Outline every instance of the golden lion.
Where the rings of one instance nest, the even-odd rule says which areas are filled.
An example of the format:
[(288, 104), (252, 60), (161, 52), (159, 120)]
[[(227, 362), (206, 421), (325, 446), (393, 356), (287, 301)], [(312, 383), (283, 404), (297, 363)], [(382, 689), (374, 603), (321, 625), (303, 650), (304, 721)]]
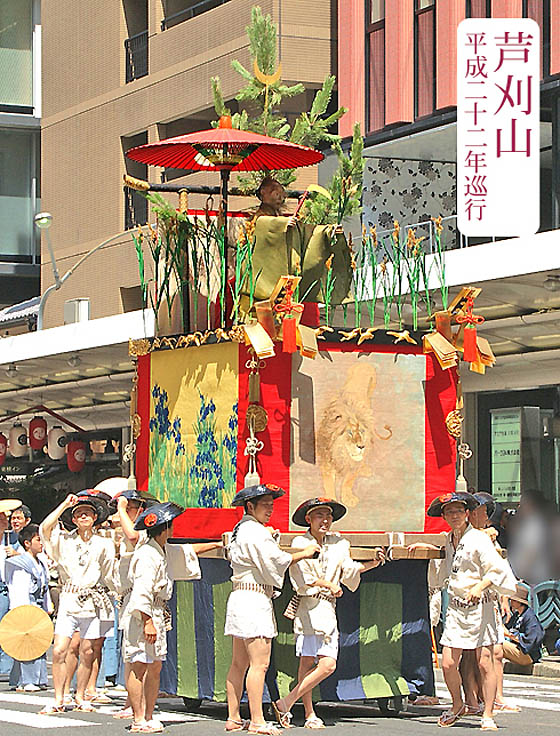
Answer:
[(323, 482), (324, 493), (328, 497), (334, 498), (349, 507), (355, 507), (360, 499), (353, 493), (354, 484), (359, 478), (371, 476), (372, 469), (365, 461), (373, 445), (374, 435), (383, 440), (388, 440), (392, 435), (391, 427), (384, 425), (387, 435), (381, 436), (374, 427), (374, 418), (371, 406), (371, 397), (376, 385), (376, 370), (374, 366), (360, 361), (348, 370), (346, 380), (341, 390), (323, 410), (316, 438), (318, 460)]

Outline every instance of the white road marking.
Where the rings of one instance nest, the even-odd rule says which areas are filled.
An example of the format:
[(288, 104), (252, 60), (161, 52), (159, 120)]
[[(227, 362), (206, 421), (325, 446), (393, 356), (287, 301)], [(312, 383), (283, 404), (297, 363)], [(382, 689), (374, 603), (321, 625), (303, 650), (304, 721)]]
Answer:
[(59, 728), (79, 726), (97, 726), (102, 724), (96, 723), (73, 718), (66, 718), (58, 716), (51, 716), (14, 710), (0, 709), (0, 722), (11, 723), (42, 729)]
[[(532, 709), (556, 711), (560, 711), (560, 699), (556, 700), (552, 700), (540, 699), (543, 697), (557, 697), (556, 694), (549, 694), (541, 692), (527, 694), (524, 696), (518, 693), (512, 693), (511, 689), (504, 683), (506, 691), (506, 699), (518, 705), (523, 709)], [(436, 683), (436, 692), (437, 696), (443, 699), (449, 699), (449, 693), (447, 689), (443, 684)]]

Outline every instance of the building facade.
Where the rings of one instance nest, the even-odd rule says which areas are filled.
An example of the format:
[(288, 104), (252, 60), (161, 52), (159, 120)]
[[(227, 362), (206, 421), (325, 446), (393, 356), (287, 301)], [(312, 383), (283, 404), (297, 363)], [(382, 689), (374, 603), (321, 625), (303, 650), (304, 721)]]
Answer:
[(39, 174), (41, 99), (41, 33), (39, 0), (0, 0), (0, 308), (34, 297), (39, 293), (40, 257), (38, 239), (33, 227), (33, 217), (40, 204), (40, 179)]

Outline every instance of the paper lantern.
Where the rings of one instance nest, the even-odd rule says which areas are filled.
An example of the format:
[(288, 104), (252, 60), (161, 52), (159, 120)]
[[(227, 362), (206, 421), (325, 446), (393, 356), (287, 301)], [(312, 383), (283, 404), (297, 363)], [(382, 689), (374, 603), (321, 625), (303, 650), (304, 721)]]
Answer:
[(47, 438), (47, 449), (49, 457), (54, 460), (60, 460), (64, 457), (67, 440), (66, 432), (58, 425), (55, 425), (49, 432)]
[(73, 440), (68, 443), (67, 452), (67, 462), (69, 470), (76, 473), (81, 471), (84, 468), (86, 456), (86, 450), (84, 442), (80, 440)]
[(7, 448), (8, 441), (6, 437), (3, 433), (0, 433), (0, 466), (4, 464), (6, 458)]
[(45, 419), (36, 415), (29, 423), (29, 444), (32, 449), (37, 450), (42, 449), (47, 442), (47, 423)]
[(22, 424), (18, 423), (11, 428), (9, 434), (8, 447), (11, 455), (14, 457), (21, 457), (25, 455), (27, 446), (27, 434), (25, 429)]

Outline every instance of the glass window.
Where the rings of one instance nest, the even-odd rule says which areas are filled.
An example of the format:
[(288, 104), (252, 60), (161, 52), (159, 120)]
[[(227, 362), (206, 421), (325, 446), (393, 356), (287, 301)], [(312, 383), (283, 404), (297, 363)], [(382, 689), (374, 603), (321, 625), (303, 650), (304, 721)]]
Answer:
[(165, 0), (164, 5), (164, 10), (165, 16), (162, 22), (162, 30), (172, 27), (184, 21), (188, 20), (217, 7), (229, 1), (230, 0)]
[(33, 107), (33, 69), (32, 46), (32, 0), (0, 0), (0, 105), (6, 106)]
[(35, 252), (35, 235), (33, 229), (33, 217), (35, 213), (35, 202), (37, 179), (37, 160), (36, 149), (38, 138), (37, 134), (25, 131), (0, 129), (0, 260), (28, 260)]
[(376, 23), (385, 19), (385, 0), (369, 0), (370, 11), (369, 18), (369, 25)]
[(422, 10), (432, 6), (435, 4), (435, 0), (416, 0), (416, 10)]
[(466, 17), (471, 18), (478, 18), (491, 17), (491, 0), (466, 0)]

